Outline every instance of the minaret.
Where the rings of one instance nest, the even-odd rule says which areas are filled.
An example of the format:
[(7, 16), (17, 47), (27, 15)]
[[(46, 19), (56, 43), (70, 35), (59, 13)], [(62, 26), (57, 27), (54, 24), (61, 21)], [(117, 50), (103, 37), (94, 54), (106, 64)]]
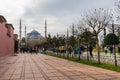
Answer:
[(19, 41), (21, 41), (21, 37), (22, 29), (21, 31), (22, 27), (22, 23), (20, 18), (20, 20), (19, 31)]
[(25, 26), (25, 38), (26, 36), (26, 24)]
[(26, 24), (25, 26), (25, 46), (27, 49), (27, 41), (26, 38), (27, 40), (26, 35)]
[(74, 28), (74, 23), (72, 26), (72, 34), (74, 37), (75, 33)]
[(69, 37), (69, 33), (67, 28), (67, 41)]
[(45, 38), (47, 38), (47, 20), (45, 20)]

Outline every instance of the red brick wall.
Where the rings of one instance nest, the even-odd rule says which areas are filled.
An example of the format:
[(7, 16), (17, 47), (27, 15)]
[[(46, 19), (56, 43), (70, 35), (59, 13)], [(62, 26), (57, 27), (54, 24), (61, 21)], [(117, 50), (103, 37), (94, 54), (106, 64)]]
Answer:
[[(0, 56), (10, 55), (14, 54), (14, 43), (13, 30), (14, 30), (11, 24), (7, 24), (6, 26), (6, 22), (0, 22)], [(7, 35), (8, 27), (10, 27), (11, 32), (11, 36), (9, 36)]]

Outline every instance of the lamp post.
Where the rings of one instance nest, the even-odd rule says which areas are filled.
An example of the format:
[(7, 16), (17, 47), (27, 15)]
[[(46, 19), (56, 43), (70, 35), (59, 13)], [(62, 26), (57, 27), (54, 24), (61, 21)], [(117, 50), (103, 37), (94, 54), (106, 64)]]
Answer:
[(79, 59), (80, 61), (80, 54), (79, 50), (80, 46), (80, 36), (78, 34), (78, 49)]
[[(113, 49), (115, 62), (115, 66), (117, 66), (117, 62), (115, 49), (115, 45), (114, 42), (115, 44), (114, 40), (115, 41), (113, 36)], [(113, 34), (114, 36), (114, 21), (112, 21), (112, 26)]]
[(88, 49), (88, 28), (85, 29), (86, 36), (86, 40), (87, 52), (87, 59), (89, 62), (89, 58)]
[[(106, 34), (106, 28), (104, 26), (104, 38), (105, 40)], [(103, 45), (102, 46), (104, 50), (105, 45), (104, 41), (103, 39)]]

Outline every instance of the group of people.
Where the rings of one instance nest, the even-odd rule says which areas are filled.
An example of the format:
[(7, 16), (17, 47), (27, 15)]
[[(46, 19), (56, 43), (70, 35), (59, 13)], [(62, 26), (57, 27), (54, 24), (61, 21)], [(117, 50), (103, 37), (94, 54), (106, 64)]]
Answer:
[(37, 46), (33, 46), (35, 47), (24, 48), (20, 48), (19, 52), (20, 50), (20, 53), (32, 53), (30, 54), (34, 53), (38, 54), (36, 53), (40, 52), (40, 49), (42, 53), (43, 52), (47, 49), (43, 48), (42, 49)]
[(32, 48), (32, 46), (29, 51), (32, 55), (32, 53), (36, 53), (37, 55), (38, 51), (38, 47), (36, 45), (35, 47)]
[(53, 48), (53, 52), (56, 52), (59, 53), (57, 52), (62, 53), (66, 53), (66, 47), (64, 46), (58, 46), (60, 47), (55, 47)]
[[(71, 56), (73, 51), (75, 57), (77, 57), (78, 53), (81, 55), (85, 52), (85, 48), (84, 45), (80, 45), (79, 48), (77, 44), (73, 45), (75, 46), (67, 45), (69, 46), (61, 46), (57, 48), (54, 48), (53, 51), (61, 54), (62, 52), (63, 54), (66, 53), (69, 55), (67, 56)], [(88, 50), (91, 57), (93, 57), (92, 50), (93, 52), (93, 48), (92, 45), (89, 45), (87, 49)]]
[[(77, 56), (78, 53), (81, 55), (83, 54), (85, 50), (85, 48), (84, 45), (80, 45), (79, 47), (77, 45), (74, 45), (73, 50), (74, 50), (75, 58)], [(93, 51), (93, 48), (92, 45), (89, 45), (87, 49), (88, 50), (91, 57), (93, 57), (92, 51)], [(79, 51), (79, 52), (78, 52)]]
[[(105, 46), (104, 49), (105, 54), (107, 54), (109, 50), (110, 54), (113, 54), (113, 46), (108, 46), (110, 47)], [(116, 48), (114, 49), (117, 50), (118, 54), (120, 54), (120, 46), (119, 46)]]

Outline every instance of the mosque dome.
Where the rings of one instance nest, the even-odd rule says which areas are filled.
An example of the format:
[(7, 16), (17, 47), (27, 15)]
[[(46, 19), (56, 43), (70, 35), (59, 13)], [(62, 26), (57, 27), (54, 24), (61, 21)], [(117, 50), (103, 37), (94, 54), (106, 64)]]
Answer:
[(40, 35), (40, 33), (38, 31), (34, 30), (29, 33), (32, 35)]
[(35, 30), (31, 31), (31, 32), (27, 34), (27, 40), (35, 39), (39, 40), (43, 38), (39, 32)]

